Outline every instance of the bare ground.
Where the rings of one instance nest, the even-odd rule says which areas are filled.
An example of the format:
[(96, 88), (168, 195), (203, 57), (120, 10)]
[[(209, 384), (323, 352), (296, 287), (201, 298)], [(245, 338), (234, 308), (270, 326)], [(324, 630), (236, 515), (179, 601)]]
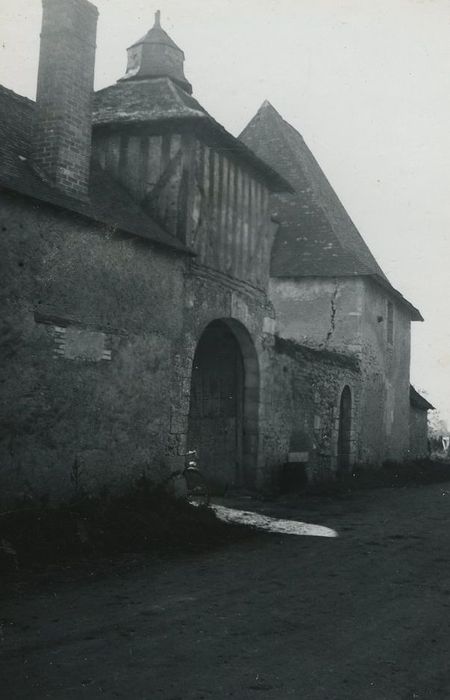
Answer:
[(37, 577), (8, 590), (0, 607), (1, 639), (0, 694), (4, 700), (46, 698), (62, 700), (106, 697), (153, 700), (220, 700), (224, 698), (274, 700), (289, 698), (312, 700), (402, 700), (429, 698), (446, 700), (450, 699), (450, 483), (426, 486), (366, 491), (332, 498), (318, 497), (267, 504), (239, 503), (248, 511), (252, 506), (265, 514), (327, 526), (338, 531), (338, 538), (282, 535), (261, 535), (212, 552), (182, 558), (124, 559), (121, 564), (77, 567)]

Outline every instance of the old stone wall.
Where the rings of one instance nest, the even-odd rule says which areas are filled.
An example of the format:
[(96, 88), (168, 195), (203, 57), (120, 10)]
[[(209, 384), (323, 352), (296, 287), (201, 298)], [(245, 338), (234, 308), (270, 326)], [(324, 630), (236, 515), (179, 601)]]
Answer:
[(266, 372), (267, 379), (270, 383), (265, 396), (262, 450), (266, 475), (276, 481), (280, 479), (280, 470), (287, 461), (293, 446), (296, 452), (302, 453), (301, 460), (305, 462), (307, 475), (309, 481), (318, 481), (333, 478), (336, 468), (340, 398), (345, 385), (350, 388), (352, 399), (351, 459), (353, 460), (356, 452), (361, 382), (358, 361), (334, 352), (312, 350), (294, 341), (272, 336), (269, 360), (270, 371)]
[[(363, 326), (362, 361), (363, 385), (360, 449), (360, 462), (370, 464), (379, 464), (386, 460), (400, 461), (408, 457), (409, 439), (409, 416), (410, 316), (409, 311), (400, 305), (382, 288), (367, 279), (365, 283), (364, 307), (362, 322)], [(392, 305), (392, 326), (390, 332), (388, 326), (388, 305)]]
[(361, 322), (364, 303), (364, 285), (361, 278), (303, 278), (294, 280), (271, 278), (270, 283), (270, 297), (276, 311), (277, 327), (283, 337), (295, 340), (299, 343), (317, 349), (332, 349), (338, 352), (355, 355), (361, 353), (362, 333)]
[[(264, 349), (264, 327), (273, 312), (264, 294), (241, 282), (230, 278), (193, 261), (185, 279), (185, 304), (183, 341), (176, 359), (175, 371), (172, 379), (173, 393), (172, 404), (174, 413), (172, 417), (177, 426), (179, 445), (186, 445), (188, 429), (191, 376), (195, 351), (204, 331), (213, 321), (222, 321), (228, 326), (238, 342), (244, 365), (244, 401), (242, 463), (243, 479), (241, 483), (256, 485), (260, 483), (262, 462), (260, 434), (261, 397), (265, 381), (261, 365), (261, 359)], [(191, 449), (197, 445), (187, 445)]]
[[(350, 463), (357, 462), (359, 456), (360, 430), (361, 378), (359, 373), (363, 336), (364, 283), (361, 278), (304, 278), (295, 280), (285, 279), (271, 279), (270, 284), (270, 298), (274, 306), (276, 318), (276, 330), (285, 347), (299, 348), (295, 354), (296, 361), (289, 359), (280, 385), (289, 384), (287, 396), (292, 396), (292, 406), (286, 426), (297, 423), (299, 427), (308, 437), (307, 444), (314, 446), (310, 454), (308, 469), (310, 478), (323, 478), (337, 469), (337, 450), (340, 400), (342, 391), (347, 384), (350, 388), (352, 400), (351, 441)], [(284, 450), (288, 438), (285, 431)], [(279, 435), (284, 432), (280, 425)]]
[(121, 236), (74, 216), (24, 198), (3, 195), (1, 216), (2, 320), (0, 488), (2, 502), (33, 496), (68, 496), (78, 489), (99, 489), (137, 476), (150, 469), (150, 476), (167, 469), (173, 426), (170, 398), (172, 371), (177, 345), (183, 338), (183, 257), (159, 250), (136, 238)]
[(270, 282), (270, 297), (275, 309), (279, 335), (318, 350), (330, 350), (359, 359), (362, 380), (358, 414), (355, 414), (354, 461), (361, 464), (379, 464), (388, 459), (398, 461), (407, 457), (409, 434), (410, 313), (384, 289), (366, 277), (329, 279), (307, 278), (293, 280), (275, 279)]
[[(140, 239), (110, 231), (83, 218), (19, 196), (2, 195), (2, 402), (0, 408), (1, 505), (26, 498), (66, 498), (81, 490), (93, 491), (115, 487), (145, 474), (155, 480), (183, 466), (187, 443), (192, 367), (195, 351), (204, 330), (213, 321), (224, 320), (239, 343), (245, 369), (242, 462), (245, 484), (260, 485), (265, 477), (264, 412), (272, 382), (263, 372), (270, 369), (271, 344), (266, 342), (273, 329), (273, 310), (264, 292), (182, 255), (157, 248)], [(271, 452), (271, 460), (280, 462), (285, 456)]]
[(187, 445), (193, 359), (199, 342), (209, 323), (223, 321), (238, 341), (244, 367), (241, 465), (243, 482), (252, 487), (277, 481), (296, 435), (297, 449), (307, 454), (306, 468), (310, 479), (324, 479), (336, 470), (341, 394), (348, 385), (351, 395), (350, 463), (380, 460), (404, 453), (409, 437), (409, 317), (395, 305), (392, 342), (388, 342), (384, 316), (388, 299), (376, 286), (362, 286), (360, 280), (315, 281), (301, 290), (276, 280), (272, 287), (273, 306), (262, 289), (187, 256), (111, 230), (64, 211), (14, 194), (2, 195), (1, 231), (2, 299), (0, 485), (2, 503), (34, 496), (55, 498), (68, 497), (78, 491), (111, 488), (145, 473), (154, 480), (183, 465)]

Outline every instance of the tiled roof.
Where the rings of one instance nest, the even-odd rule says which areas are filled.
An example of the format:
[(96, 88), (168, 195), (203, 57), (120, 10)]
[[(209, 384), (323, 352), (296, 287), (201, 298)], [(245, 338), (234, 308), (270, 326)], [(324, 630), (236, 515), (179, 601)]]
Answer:
[(31, 100), (21, 96), (0, 85), (0, 174), (19, 179), (22, 171), (22, 158), (28, 158), (30, 147), (30, 137), (35, 103)]
[(184, 53), (171, 38), (167, 33), (159, 24), (155, 24), (143, 37), (133, 43), (130, 48), (138, 45), (143, 43), (162, 44), (173, 48), (179, 51), (184, 54)]
[(421, 410), (427, 411), (430, 410), (434, 410), (434, 406), (429, 403), (411, 384), (410, 387), (410, 405)]
[(167, 77), (137, 80), (121, 81), (95, 93), (93, 119), (94, 126), (167, 122), (173, 120), (191, 122), (199, 126), (200, 132), (208, 135), (221, 147), (245, 161), (264, 178), (273, 192), (291, 192), (292, 188), (288, 181), (266, 162), (261, 159), (241, 141), (230, 134), (217, 122), (206, 111), (196, 100)]
[(94, 96), (93, 125), (139, 122), (165, 121), (170, 119), (203, 118), (207, 117), (207, 113), (195, 99), (173, 83), (169, 78), (163, 77), (130, 81), (121, 81), (96, 92)]
[(271, 274), (275, 277), (325, 277), (370, 275), (399, 301), (409, 306), (413, 320), (423, 320), (420, 314), (389, 282), (358, 231), (300, 134), (280, 116), (270, 103), (265, 102), (241, 134), (240, 139), (289, 181), (294, 186), (294, 195), (282, 194), (274, 197), (274, 208), (280, 225), (272, 251)]
[(97, 166), (92, 167), (89, 192), (89, 201), (73, 199), (46, 183), (30, 165), (30, 138), (32, 130), (32, 122), (35, 103), (14, 93), (0, 85), (0, 185), (8, 189), (34, 198), (40, 201), (74, 212), (111, 228), (123, 231), (162, 245), (182, 251), (188, 252), (185, 246), (148, 217), (122, 186), (115, 181)]

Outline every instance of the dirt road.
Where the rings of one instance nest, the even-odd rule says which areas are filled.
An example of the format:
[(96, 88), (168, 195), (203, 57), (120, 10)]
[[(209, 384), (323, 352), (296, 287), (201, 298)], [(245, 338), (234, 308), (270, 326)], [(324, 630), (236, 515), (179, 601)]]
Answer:
[(38, 579), (33, 588), (9, 593), (1, 608), (1, 696), (4, 700), (46, 698), (62, 700), (106, 697), (149, 700), (220, 700), (227, 698), (258, 700), (369, 700), (450, 699), (450, 484), (414, 488), (373, 490), (333, 501), (322, 497), (295, 504), (260, 504), (260, 513), (335, 528), (338, 538), (265, 534), (209, 554), (177, 560), (154, 560), (92, 574), (86, 568), (52, 579)]

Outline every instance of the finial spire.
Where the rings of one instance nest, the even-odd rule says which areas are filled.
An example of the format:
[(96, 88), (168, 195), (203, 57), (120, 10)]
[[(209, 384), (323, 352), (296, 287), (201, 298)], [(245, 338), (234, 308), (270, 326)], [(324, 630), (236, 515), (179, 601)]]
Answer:
[(155, 12), (155, 21), (154, 26), (157, 27), (161, 27), (160, 19), (161, 15), (160, 9)]

